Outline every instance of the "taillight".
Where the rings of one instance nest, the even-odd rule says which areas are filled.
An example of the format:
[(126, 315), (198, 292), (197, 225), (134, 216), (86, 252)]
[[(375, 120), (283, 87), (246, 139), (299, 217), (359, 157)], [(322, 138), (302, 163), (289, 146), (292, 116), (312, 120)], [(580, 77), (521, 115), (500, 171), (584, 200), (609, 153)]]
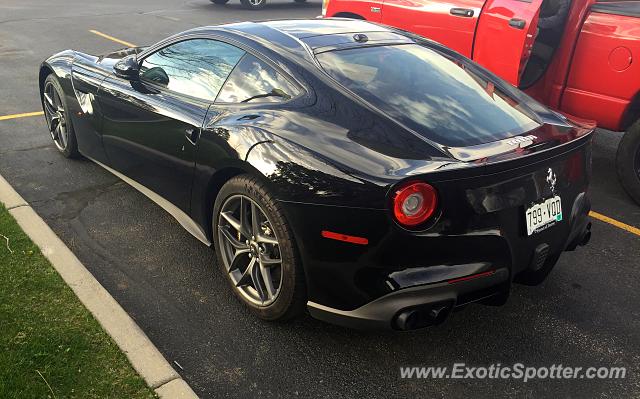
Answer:
[(394, 217), (400, 225), (411, 228), (420, 225), (429, 219), (434, 213), (437, 207), (438, 201), (436, 190), (430, 185), (424, 182), (410, 181), (397, 187), (393, 199), (393, 209)]

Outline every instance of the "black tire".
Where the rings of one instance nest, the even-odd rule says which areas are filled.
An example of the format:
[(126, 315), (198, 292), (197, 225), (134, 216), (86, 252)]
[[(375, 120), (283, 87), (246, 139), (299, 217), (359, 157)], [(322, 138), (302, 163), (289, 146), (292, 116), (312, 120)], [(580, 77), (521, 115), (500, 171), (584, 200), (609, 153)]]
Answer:
[(638, 204), (640, 204), (640, 119), (630, 127), (621, 140), (617, 151), (616, 162), (617, 173), (620, 181), (623, 187), (630, 197)]
[[(46, 78), (43, 86), (45, 91), (49, 84), (54, 87), (58, 94), (66, 114), (65, 122), (65, 126), (67, 130), (67, 142), (65, 148), (61, 149), (56, 144), (56, 147), (62, 155), (68, 158), (78, 158), (81, 156), (78, 150), (77, 142), (74, 128), (68, 111), (69, 109), (64, 93), (65, 93), (60, 83), (55, 75), (51, 72)], [(48, 128), (51, 129), (51, 123), (48, 118), (45, 103), (45, 97), (43, 92), (42, 99), (42, 103)]]
[(548, 276), (555, 266), (561, 254), (556, 255), (546, 260), (544, 265), (539, 269), (534, 271), (532, 270), (525, 270), (514, 277), (514, 282), (525, 285), (530, 286), (535, 286), (541, 284)]
[(241, 4), (247, 9), (256, 10), (264, 8), (266, 5), (267, 0), (241, 0)]
[(293, 0), (297, 3), (305, 3), (308, 1), (306, 0)]
[[(248, 175), (240, 175), (229, 180), (220, 190), (215, 201), (212, 218), (214, 245), (217, 263), (229, 282), (236, 297), (261, 319), (272, 321), (285, 321), (302, 314), (306, 308), (307, 297), (304, 274), (294, 236), (286, 220), (280, 205), (269, 192), (265, 185), (256, 178)], [(273, 303), (263, 306), (257, 305), (244, 298), (232, 280), (223, 259), (218, 227), (221, 219), (220, 212), (223, 205), (228, 199), (238, 195), (248, 197), (257, 204), (268, 218), (279, 243), (279, 252), (281, 261), (282, 275), (280, 289)]]
[(229, 0), (209, 0), (213, 3), (217, 5), (223, 5), (227, 4)]

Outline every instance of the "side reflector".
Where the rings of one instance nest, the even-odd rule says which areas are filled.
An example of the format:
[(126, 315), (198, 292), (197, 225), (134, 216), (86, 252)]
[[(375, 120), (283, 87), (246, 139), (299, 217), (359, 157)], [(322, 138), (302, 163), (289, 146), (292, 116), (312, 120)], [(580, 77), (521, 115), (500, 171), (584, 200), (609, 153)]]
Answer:
[(323, 230), (321, 233), (322, 237), (351, 243), (355, 244), (364, 245), (368, 245), (368, 239), (362, 237), (352, 236), (334, 232)]
[(450, 280), (447, 280), (447, 283), (452, 284), (459, 282), (471, 280), (478, 278), (479, 278), (492, 275), (495, 273), (495, 270), (491, 270), (489, 271), (480, 273), (467, 276)]

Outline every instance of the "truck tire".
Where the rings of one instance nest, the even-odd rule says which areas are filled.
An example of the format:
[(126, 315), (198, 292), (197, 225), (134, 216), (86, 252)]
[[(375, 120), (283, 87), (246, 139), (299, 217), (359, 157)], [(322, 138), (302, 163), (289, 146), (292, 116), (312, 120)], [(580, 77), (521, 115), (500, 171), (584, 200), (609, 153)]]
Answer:
[(640, 119), (630, 127), (624, 135), (618, 147), (616, 161), (616, 167), (618, 176), (623, 187), (628, 194), (636, 203), (640, 205)]

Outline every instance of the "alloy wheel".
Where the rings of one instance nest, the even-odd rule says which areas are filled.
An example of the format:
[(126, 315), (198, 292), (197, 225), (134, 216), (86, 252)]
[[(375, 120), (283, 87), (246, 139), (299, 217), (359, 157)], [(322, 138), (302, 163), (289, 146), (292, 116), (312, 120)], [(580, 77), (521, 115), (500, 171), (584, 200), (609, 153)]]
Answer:
[(257, 7), (255, 6), (260, 6), (264, 0), (249, 0), (249, 2), (252, 6)]
[(51, 136), (57, 148), (61, 151), (65, 151), (67, 147), (69, 139), (67, 125), (66, 114), (63, 103), (57, 89), (52, 82), (47, 82), (44, 92), (44, 109), (47, 122)]
[(218, 237), (222, 260), (231, 280), (242, 297), (251, 303), (260, 306), (267, 306), (273, 303), (279, 294), (282, 283), (282, 262), (279, 242), (271, 223), (266, 214), (258, 204), (247, 196), (238, 194), (230, 197), (222, 204), (218, 219)]

